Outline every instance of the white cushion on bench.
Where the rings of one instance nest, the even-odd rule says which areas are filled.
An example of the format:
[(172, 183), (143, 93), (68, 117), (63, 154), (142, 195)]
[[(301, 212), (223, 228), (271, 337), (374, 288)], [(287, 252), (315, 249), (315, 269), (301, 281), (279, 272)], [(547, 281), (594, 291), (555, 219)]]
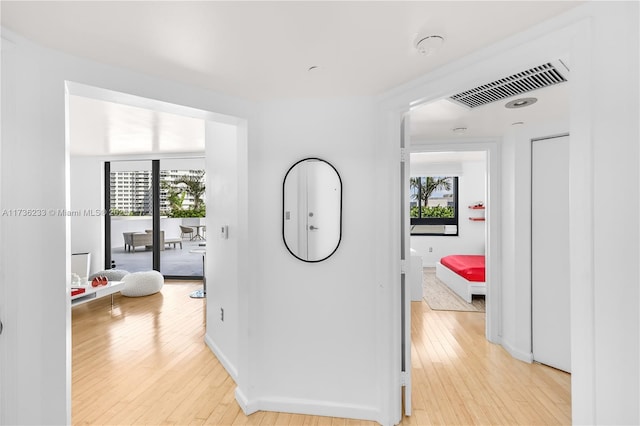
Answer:
[(125, 276), (129, 274), (129, 272), (125, 270), (111, 269), (107, 270), (103, 270), (89, 276), (88, 281), (92, 281), (96, 277), (101, 276), (105, 276), (110, 281), (121, 281)]
[(123, 277), (124, 286), (120, 293), (124, 296), (131, 297), (138, 297), (150, 295), (159, 292), (163, 286), (164, 282), (164, 277), (157, 271), (144, 271), (142, 272), (135, 272), (129, 274)]

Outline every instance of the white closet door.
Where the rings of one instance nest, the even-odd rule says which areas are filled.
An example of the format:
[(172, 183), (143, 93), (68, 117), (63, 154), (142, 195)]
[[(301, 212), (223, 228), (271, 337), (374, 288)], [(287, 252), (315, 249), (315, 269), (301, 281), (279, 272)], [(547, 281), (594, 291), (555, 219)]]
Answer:
[(569, 271), (569, 136), (532, 141), (532, 331), (533, 357), (535, 361), (566, 371), (570, 373), (570, 302)]

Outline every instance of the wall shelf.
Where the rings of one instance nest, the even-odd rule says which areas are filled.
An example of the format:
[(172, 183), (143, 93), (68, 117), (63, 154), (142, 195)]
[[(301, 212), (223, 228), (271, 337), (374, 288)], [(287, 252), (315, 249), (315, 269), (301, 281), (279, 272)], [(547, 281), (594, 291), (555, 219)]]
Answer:
[(484, 204), (480, 205), (481, 204), (477, 204), (473, 205), (469, 205), (468, 207), (470, 211), (471, 216), (469, 218), (470, 221), (485, 221), (485, 208)]

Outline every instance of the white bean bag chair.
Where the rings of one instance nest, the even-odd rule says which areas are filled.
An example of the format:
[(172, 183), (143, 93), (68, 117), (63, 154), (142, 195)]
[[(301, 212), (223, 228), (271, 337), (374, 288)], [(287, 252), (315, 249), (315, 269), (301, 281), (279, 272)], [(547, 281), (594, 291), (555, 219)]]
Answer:
[(154, 270), (152, 271), (134, 272), (124, 276), (122, 280), (124, 284), (121, 294), (127, 297), (138, 297), (150, 295), (159, 292), (163, 286), (164, 282), (164, 276), (159, 272)]

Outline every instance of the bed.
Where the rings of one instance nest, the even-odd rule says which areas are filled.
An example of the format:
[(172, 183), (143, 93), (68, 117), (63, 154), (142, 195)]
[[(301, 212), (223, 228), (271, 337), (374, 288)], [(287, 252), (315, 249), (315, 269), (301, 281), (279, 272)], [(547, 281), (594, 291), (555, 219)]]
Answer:
[(485, 274), (485, 255), (450, 255), (442, 258), (436, 265), (436, 276), (452, 290), (468, 303), (472, 302), (472, 295), (486, 295)]

